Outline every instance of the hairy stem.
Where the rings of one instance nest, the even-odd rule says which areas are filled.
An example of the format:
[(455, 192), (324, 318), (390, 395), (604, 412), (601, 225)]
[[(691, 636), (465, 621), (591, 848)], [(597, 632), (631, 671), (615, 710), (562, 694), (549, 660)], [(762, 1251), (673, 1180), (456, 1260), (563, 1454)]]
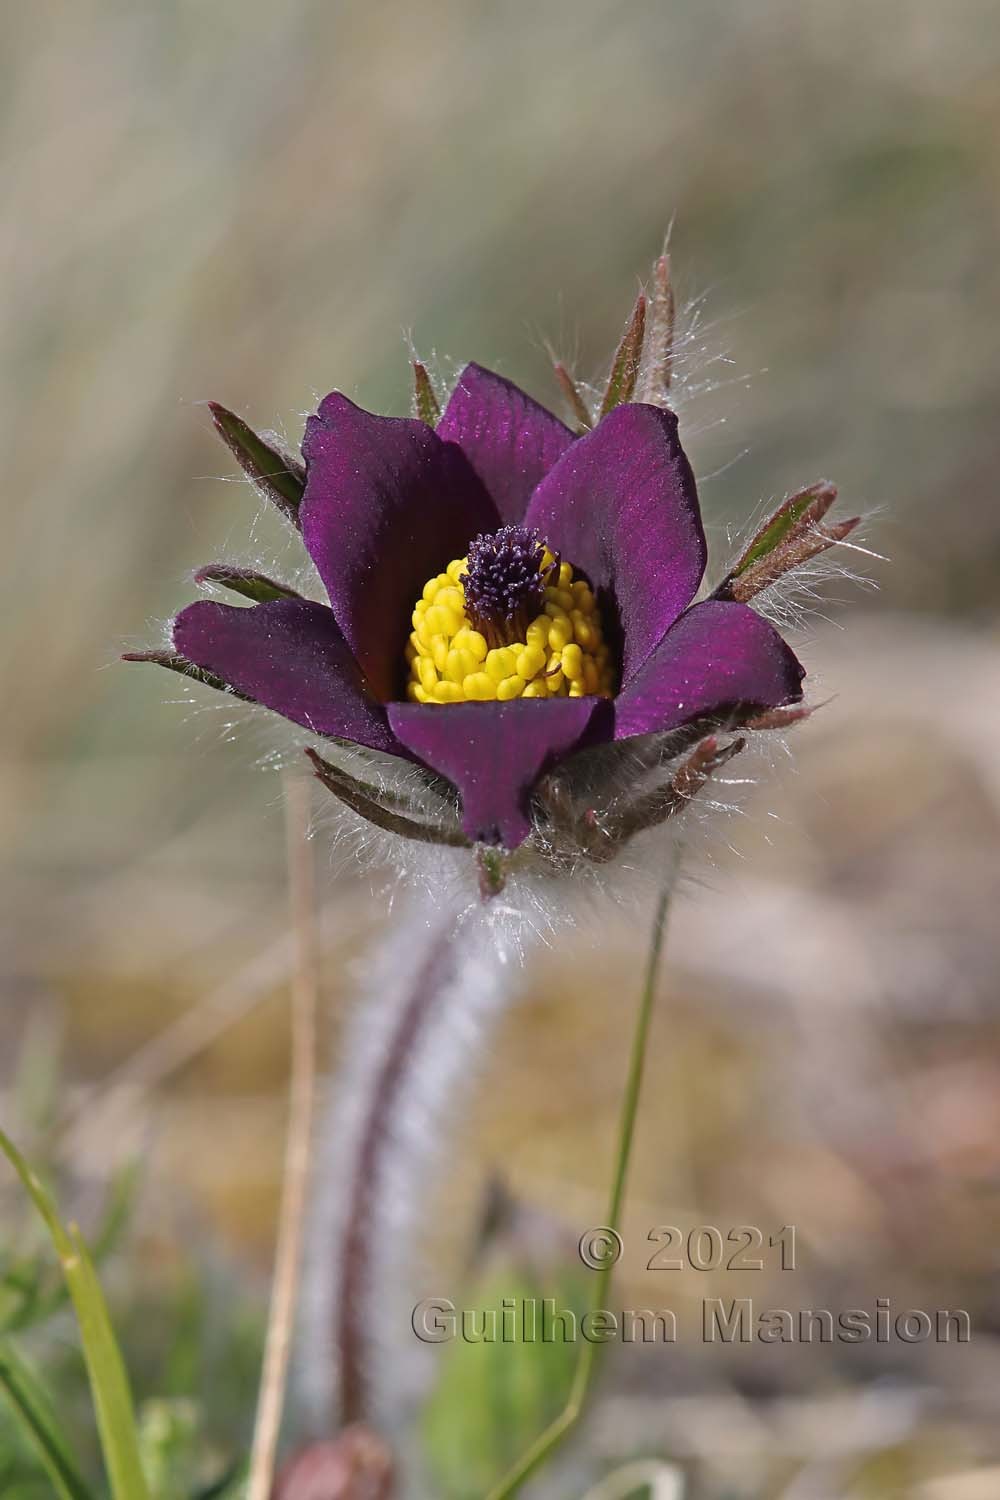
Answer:
[(336, 1321), (339, 1362), (339, 1416), (346, 1425), (370, 1416), (366, 1327), (367, 1287), (377, 1225), (375, 1209), (383, 1160), (395, 1126), (394, 1104), (421, 1031), (456, 964), (454, 945), (448, 940), (433, 948), (417, 972), (389, 1043), (365, 1112), (355, 1157), (344, 1228), (336, 1302)]
[[(679, 847), (672, 845), (671, 860), (657, 901), (645, 974), (633, 1036), (618, 1129), (616, 1151), (605, 1226), (617, 1234), (619, 1230), (642, 1085), (649, 1032), (670, 899), (678, 869)], [(569, 1395), (563, 1409), (494, 1488), (489, 1493), (487, 1500), (508, 1500), (543, 1463), (576, 1424), (591, 1385), (598, 1345), (586, 1340), (580, 1345)], [(606, 1306), (614, 1260), (609, 1258), (602, 1264), (595, 1277), (589, 1309), (595, 1313)]]
[(318, 1140), (296, 1379), (313, 1434), (328, 1433), (331, 1425), (362, 1420), (387, 1437), (403, 1429), (419, 1403), (426, 1379), (427, 1352), (403, 1331), (409, 1329), (429, 1203), (440, 1178), (442, 1163), (454, 1149), (453, 1121), (484, 1054), (484, 1039), (495, 1019), (517, 994), (518, 962), (531, 935), (504, 928), (504, 913), (477, 902), (466, 877), (453, 884), (444, 878), (433, 891), (405, 903), (381, 931), (362, 972)]

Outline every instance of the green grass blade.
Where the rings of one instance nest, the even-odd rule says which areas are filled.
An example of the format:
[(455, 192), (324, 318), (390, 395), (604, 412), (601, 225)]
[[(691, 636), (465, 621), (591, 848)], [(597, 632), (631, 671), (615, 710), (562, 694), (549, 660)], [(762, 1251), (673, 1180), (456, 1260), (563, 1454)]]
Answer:
[[(40, 1252), (38, 1256), (23, 1260), (5, 1269), (0, 1276), (0, 1337), (20, 1332), (48, 1319), (69, 1300), (69, 1287)], [(91, 1255), (98, 1266), (116, 1247), (127, 1224), (135, 1194), (138, 1172), (136, 1165), (129, 1165), (115, 1175), (111, 1182), (102, 1220), (96, 1230)]]
[(83, 1239), (76, 1226), (64, 1227), (49, 1193), (10, 1140), (0, 1130), (0, 1148), (9, 1159), (49, 1230), (64, 1274), (77, 1317), (106, 1467), (114, 1500), (149, 1500), (149, 1491), (141, 1464), (131, 1391), (100, 1283)]
[(63, 1262), (76, 1310), (106, 1464), (115, 1500), (148, 1500), (148, 1488), (141, 1464), (132, 1396), (127, 1374), (97, 1274), (87, 1247), (77, 1227), (70, 1224), (69, 1231), (76, 1263)]
[(45, 1392), (35, 1375), (10, 1346), (0, 1345), (0, 1388), (5, 1394), (27, 1437), (37, 1453), (60, 1500), (93, 1500), (92, 1494), (81, 1475), (74, 1457), (60, 1429)]

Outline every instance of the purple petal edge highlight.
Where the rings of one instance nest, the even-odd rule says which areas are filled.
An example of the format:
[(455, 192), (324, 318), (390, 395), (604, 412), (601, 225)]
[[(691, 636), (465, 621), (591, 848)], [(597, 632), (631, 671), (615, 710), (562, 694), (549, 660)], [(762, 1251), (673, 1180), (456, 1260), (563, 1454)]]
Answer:
[(641, 403), (618, 406), (591, 432), (578, 438), (539, 485), (524, 518), (571, 565), (587, 574), (607, 612), (617, 610), (622, 640), (622, 681), (626, 686), (693, 597), (705, 569), (706, 547), (693, 474), (679, 440), (676, 415), (668, 411)]
[(404, 653), (413, 607), (428, 579), (441, 571), (451, 559), (463, 556), (473, 535), (498, 527), (496, 510), (464, 455), (419, 420), (375, 416), (362, 410), (342, 394), (329, 395), (307, 423), (303, 447), (307, 468), (306, 488), (299, 512), (304, 540), (328, 592), (333, 613), (373, 692), (385, 702), (400, 692)]
[(402, 753), (387, 723), (385, 711), (371, 696), (331, 611), (324, 605), (301, 599), (282, 599), (245, 608), (209, 601), (195, 602), (180, 613), (172, 626), (175, 649), (191, 663), (218, 676), (236, 691), (321, 736), (341, 738), (392, 753)]
[(691, 607), (671, 628), (645, 664), (615, 701), (615, 739), (668, 730), (701, 716), (742, 704), (765, 710), (801, 700), (804, 668), (774, 628), (745, 604), (710, 600)]
[(436, 430), (440, 438), (459, 445), (493, 500), (503, 523), (518, 523), (522, 518), (534, 489), (575, 439), (574, 433), (561, 421), (512, 382), (472, 362), (464, 368)]

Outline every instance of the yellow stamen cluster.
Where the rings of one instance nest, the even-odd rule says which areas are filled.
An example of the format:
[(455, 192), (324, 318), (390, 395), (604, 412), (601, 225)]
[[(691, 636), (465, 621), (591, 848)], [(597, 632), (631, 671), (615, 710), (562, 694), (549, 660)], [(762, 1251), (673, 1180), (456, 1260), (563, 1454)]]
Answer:
[(461, 578), (469, 566), (466, 558), (451, 561), (445, 572), (429, 580), (414, 608), (405, 657), (409, 665), (408, 698), (424, 704), (595, 695), (611, 697), (614, 686), (613, 668), (594, 594), (585, 580), (575, 580), (572, 567), (563, 561), (555, 570), (553, 554), (546, 548), (540, 570), (552, 569), (545, 587), (543, 608), (527, 627), (524, 639), (489, 650), (486, 638), (469, 623)]

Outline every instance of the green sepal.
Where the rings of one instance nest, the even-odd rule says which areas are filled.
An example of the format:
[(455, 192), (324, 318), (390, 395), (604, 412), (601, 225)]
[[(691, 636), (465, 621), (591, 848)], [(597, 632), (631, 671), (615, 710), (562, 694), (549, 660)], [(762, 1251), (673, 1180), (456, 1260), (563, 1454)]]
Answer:
[(480, 895), (484, 905), (502, 892), (506, 883), (506, 875), (503, 852), (495, 847), (483, 844), (476, 844), (476, 858)]
[(790, 496), (756, 534), (730, 571), (729, 578), (741, 576), (753, 565), (769, 555), (794, 533), (821, 520), (835, 501), (837, 494), (836, 487), (824, 481), (820, 481)]
[(236, 690), (215, 674), (196, 666), (178, 653), (166, 650), (155, 650), (151, 651), (123, 653), (121, 660), (131, 662), (146, 662), (158, 665), (200, 683), (249, 702), (255, 701)]
[(301, 529), (298, 513), (305, 489), (305, 471), (301, 463), (282, 452), (250, 428), (242, 419), (216, 402), (208, 402), (215, 427), (243, 470), (251, 480), (297, 528)]
[(196, 584), (215, 583), (257, 603), (270, 602), (281, 599), (302, 599), (302, 595), (289, 586), (274, 580), (259, 572), (225, 564), (211, 564), (199, 569), (194, 576)]
[(640, 367), (644, 340), (646, 304), (645, 294), (640, 291), (614, 357), (606, 391), (600, 408), (599, 419), (618, 406), (631, 401), (634, 394)]
[(332, 765), (311, 748), (306, 748), (305, 753), (313, 767), (316, 776), (327, 789), (354, 812), (383, 830), (414, 841), (451, 847), (470, 848), (470, 842), (458, 826), (435, 825), (417, 820), (398, 810), (401, 801), (393, 795), (386, 797), (341, 768)]
[(416, 417), (432, 428), (436, 427), (441, 415), (441, 406), (425, 364), (417, 360), (412, 360), (414, 385), (413, 409)]

